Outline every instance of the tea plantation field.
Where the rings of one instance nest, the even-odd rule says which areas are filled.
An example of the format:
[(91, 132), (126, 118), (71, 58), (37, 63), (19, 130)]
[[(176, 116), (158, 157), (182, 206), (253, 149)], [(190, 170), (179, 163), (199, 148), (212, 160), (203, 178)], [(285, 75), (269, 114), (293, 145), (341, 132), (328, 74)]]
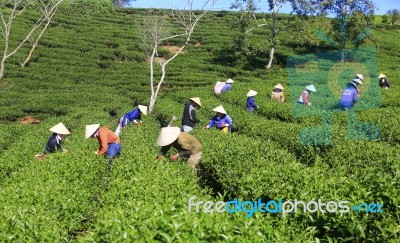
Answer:
[[(174, 242), (223, 241), (238, 242), (400, 242), (400, 131), (400, 69), (400, 27), (378, 25), (373, 28), (374, 40), (368, 44), (376, 48), (378, 69), (389, 77), (392, 86), (391, 90), (381, 90), (381, 106), (357, 112), (357, 121), (376, 125), (381, 134), (378, 141), (351, 140), (347, 137), (349, 113), (336, 112), (328, 123), (333, 127), (332, 144), (308, 146), (300, 142), (299, 135), (304, 128), (322, 125), (321, 112), (311, 117), (299, 117), (293, 114), (291, 100), (297, 100), (298, 92), (290, 92), (286, 57), (327, 49), (306, 49), (297, 45), (290, 32), (281, 34), (274, 67), (268, 71), (264, 67), (269, 54), (256, 57), (249, 61), (232, 62), (225, 53), (238, 33), (235, 13), (210, 12), (199, 23), (188, 48), (167, 67), (167, 76), (154, 112), (143, 118), (144, 126), (127, 126), (121, 134), (122, 153), (111, 165), (93, 153), (98, 145), (95, 139), (84, 140), (85, 124), (102, 123), (114, 130), (120, 117), (136, 104), (148, 104), (150, 92), (148, 64), (141, 43), (137, 24), (153, 10), (128, 9), (89, 15), (73, 9), (61, 9), (41, 41), (29, 65), (22, 69), (20, 65), (30, 48), (25, 47), (7, 62), (5, 76), (0, 82), (0, 242), (47, 242), (66, 241), (113, 242), (125, 240), (129, 242), (159, 241)], [(188, 200), (193, 196), (199, 201), (258, 200), (298, 200), (349, 201), (351, 205), (361, 203), (379, 203), (383, 205), (383, 213), (358, 212), (351, 210), (347, 213), (290, 213), (286, 215), (259, 212), (247, 218), (245, 213), (188, 212)], [(156, 141), (161, 126), (167, 124), (173, 115), (178, 115), (178, 127), (186, 99), (199, 95), (204, 106), (196, 112), (202, 123), (193, 133), (203, 144), (203, 158), (196, 174), (184, 162), (160, 161), (155, 159), (159, 151)], [(44, 161), (36, 161), (33, 156), (42, 151), (50, 133), (47, 129), (62, 121), (71, 131), (63, 145), (67, 153), (52, 154)], [(221, 103), (233, 119), (233, 134), (221, 134), (214, 130), (201, 129), (213, 115), (212, 109)], [(30, 12), (15, 23), (15, 41), (35, 21), (36, 13)], [(214, 83), (229, 78), (236, 80), (231, 91), (218, 97), (212, 94)], [(245, 110), (246, 93), (251, 88), (259, 92), (255, 100), (261, 108), (252, 115)], [(276, 83), (284, 84), (287, 103), (270, 102), (270, 92)], [(42, 121), (38, 124), (22, 125), (16, 120), (30, 115)], [(254, 42), (266, 41), (266, 31), (258, 30), (251, 37)], [(377, 85), (376, 73), (366, 78), (370, 86)], [(312, 98), (315, 105), (325, 102), (316, 92)], [(172, 54), (165, 48), (162, 52), (167, 56)]]

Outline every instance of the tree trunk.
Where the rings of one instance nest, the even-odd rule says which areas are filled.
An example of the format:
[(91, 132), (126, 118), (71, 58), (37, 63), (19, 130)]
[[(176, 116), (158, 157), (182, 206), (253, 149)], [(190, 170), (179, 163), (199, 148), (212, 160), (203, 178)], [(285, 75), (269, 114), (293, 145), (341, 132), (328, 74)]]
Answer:
[(270, 53), (270, 57), (268, 65), (266, 67), (267, 69), (271, 68), (274, 56), (274, 51), (275, 51), (274, 47), (272, 47)]
[(0, 81), (2, 79), (4, 75), (5, 63), (5, 59), (3, 58), (0, 63)]
[(276, 4), (274, 1), (273, 5), (272, 20), (272, 31), (271, 44), (272, 48), (271, 48), (269, 61), (266, 67), (267, 69), (271, 68), (274, 56), (274, 54), (276, 43), (276, 37), (278, 32), (277, 25), (277, 15)]

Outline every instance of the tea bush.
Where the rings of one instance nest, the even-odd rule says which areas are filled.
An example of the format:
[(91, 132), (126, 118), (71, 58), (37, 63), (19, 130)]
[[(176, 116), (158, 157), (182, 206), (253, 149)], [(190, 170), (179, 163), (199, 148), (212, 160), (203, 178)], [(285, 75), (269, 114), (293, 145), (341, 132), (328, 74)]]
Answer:
[[(5, 77), (0, 83), (0, 194), (0, 242), (49, 241), (153, 241), (318, 242), (353, 241), (399, 242), (399, 140), (397, 116), (400, 98), (397, 85), (400, 75), (397, 67), (400, 32), (398, 28), (378, 25), (374, 28), (379, 69), (388, 76), (393, 88), (381, 91), (382, 105), (369, 110), (358, 111), (356, 121), (376, 125), (380, 132), (380, 141), (350, 140), (349, 113), (338, 112), (327, 117), (323, 112), (315, 112), (313, 117), (300, 117), (294, 113), (292, 102), (300, 93), (289, 85), (289, 71), (284, 65), (286, 57), (305, 53), (297, 45), (290, 32), (280, 36), (280, 46), (276, 49), (277, 58), (272, 69), (258, 68), (250, 64), (261, 64), (268, 59), (265, 50), (254, 49), (254, 60), (249, 62), (245, 57), (234, 62), (227, 61), (224, 52), (240, 32), (235, 27), (236, 17), (234, 12), (210, 12), (201, 21), (184, 53), (169, 64), (166, 78), (153, 114), (143, 117), (144, 126), (128, 125), (121, 133), (122, 154), (111, 163), (93, 154), (98, 145), (95, 139), (84, 140), (85, 124), (101, 123), (114, 130), (120, 118), (138, 104), (148, 104), (150, 91), (147, 58), (143, 51), (137, 25), (146, 16), (154, 13), (165, 14), (165, 10), (121, 9), (101, 12), (79, 11), (72, 6), (62, 6), (41, 41), (28, 66), (21, 69), (20, 64), (30, 48), (26, 46), (6, 63)], [(294, 213), (286, 215), (256, 213), (248, 219), (244, 213), (222, 213), (188, 212), (188, 199), (194, 195), (198, 201), (256, 200), (260, 197), (264, 200), (347, 200), (352, 203), (383, 203), (383, 213)], [(203, 144), (203, 157), (197, 172), (193, 172), (184, 161), (155, 160), (160, 148), (155, 145), (161, 126), (167, 125), (173, 114), (179, 118), (173, 124), (179, 126), (184, 104), (194, 96), (200, 96), (203, 106), (196, 113), (201, 122), (192, 133)], [(50, 133), (48, 129), (61, 121), (73, 132), (62, 142), (67, 153), (49, 155), (46, 160), (37, 161), (32, 157), (43, 150)], [(215, 113), (211, 109), (222, 104), (233, 120), (233, 134), (223, 134), (214, 129), (201, 129)], [(39, 13), (28, 12), (14, 24), (12, 41), (20, 39)], [(217, 97), (211, 92), (216, 81), (224, 81), (229, 78), (235, 79), (232, 90)], [(332, 142), (328, 145), (305, 145), (300, 142), (301, 131), (317, 127), (316, 132), (305, 138)], [(245, 109), (246, 94), (250, 89), (258, 91), (256, 102), (261, 108), (252, 114)], [(271, 88), (278, 83), (283, 83), (286, 102), (282, 104), (270, 100)], [(41, 120), (41, 124), (21, 125), (16, 120), (29, 115)], [(312, 95), (314, 106), (324, 105), (326, 90)], [(266, 32), (261, 30), (251, 34), (251, 42), (263, 43)], [(369, 85), (379, 85), (374, 73)], [(328, 129), (332, 131), (332, 135), (326, 136)]]

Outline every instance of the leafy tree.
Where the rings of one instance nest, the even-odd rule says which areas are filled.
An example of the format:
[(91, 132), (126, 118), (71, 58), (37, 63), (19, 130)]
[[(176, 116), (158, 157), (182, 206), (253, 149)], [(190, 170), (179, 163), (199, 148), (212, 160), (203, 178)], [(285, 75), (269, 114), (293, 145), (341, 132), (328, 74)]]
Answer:
[[(332, 14), (336, 15), (334, 22), (334, 27), (336, 34), (334, 39), (339, 40), (340, 44), (341, 54), (341, 60), (344, 61), (345, 59), (345, 53), (344, 49), (348, 40), (353, 38), (360, 34), (360, 30), (365, 28), (373, 23), (373, 18), (375, 6), (371, 0), (323, 0), (317, 1), (313, 0), (309, 0), (309, 1), (316, 11), (320, 14), (326, 15), (327, 14)], [(361, 40), (362, 38), (358, 38)], [(358, 43), (360, 42), (356, 41)]]
[(114, 6), (118, 7), (127, 6), (133, 1), (137, 1), (135, 0), (113, 0), (113, 2)]
[(386, 15), (382, 15), (382, 23), (386, 23), (384, 24), (388, 23), (389, 19), (388, 21), (388, 15), (384, 14)]
[(390, 10), (391, 20), (391, 25), (395, 25), (400, 19), (400, 11), (397, 9), (392, 9), (394, 10)]

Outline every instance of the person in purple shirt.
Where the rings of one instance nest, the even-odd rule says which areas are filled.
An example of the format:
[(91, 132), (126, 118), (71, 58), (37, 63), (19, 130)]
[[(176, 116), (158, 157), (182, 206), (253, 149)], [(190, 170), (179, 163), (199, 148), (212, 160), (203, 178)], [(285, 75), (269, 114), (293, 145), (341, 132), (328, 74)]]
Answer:
[(221, 90), (221, 93), (227, 92), (227, 91), (231, 90), (232, 87), (231, 86), (232, 82), (233, 84), (234, 82), (233, 80), (229, 78), (225, 83), (225, 84)]
[(253, 90), (250, 90), (247, 94), (247, 101), (246, 103), (247, 111), (252, 112), (256, 109), (258, 109), (259, 108), (256, 103), (254, 97), (255, 96), (257, 95), (257, 92)]
[(138, 108), (135, 109), (130, 112), (126, 113), (120, 120), (119, 124), (115, 132), (118, 137), (122, 129), (130, 123), (133, 122), (137, 125), (142, 125), (141, 114), (147, 115), (147, 106), (139, 105)]
[(225, 133), (231, 132), (232, 124), (232, 120), (225, 110), (222, 105), (221, 105), (217, 107), (212, 110), (218, 113), (213, 117), (211, 119), (209, 123), (205, 128), (207, 128), (207, 129), (215, 126), (216, 128)]
[(350, 84), (349, 82), (346, 88), (343, 92), (341, 98), (339, 102), (339, 105), (342, 110), (348, 110), (355, 105), (358, 99), (358, 85), (362, 85), (362, 80), (356, 77), (357, 78), (354, 78)]

